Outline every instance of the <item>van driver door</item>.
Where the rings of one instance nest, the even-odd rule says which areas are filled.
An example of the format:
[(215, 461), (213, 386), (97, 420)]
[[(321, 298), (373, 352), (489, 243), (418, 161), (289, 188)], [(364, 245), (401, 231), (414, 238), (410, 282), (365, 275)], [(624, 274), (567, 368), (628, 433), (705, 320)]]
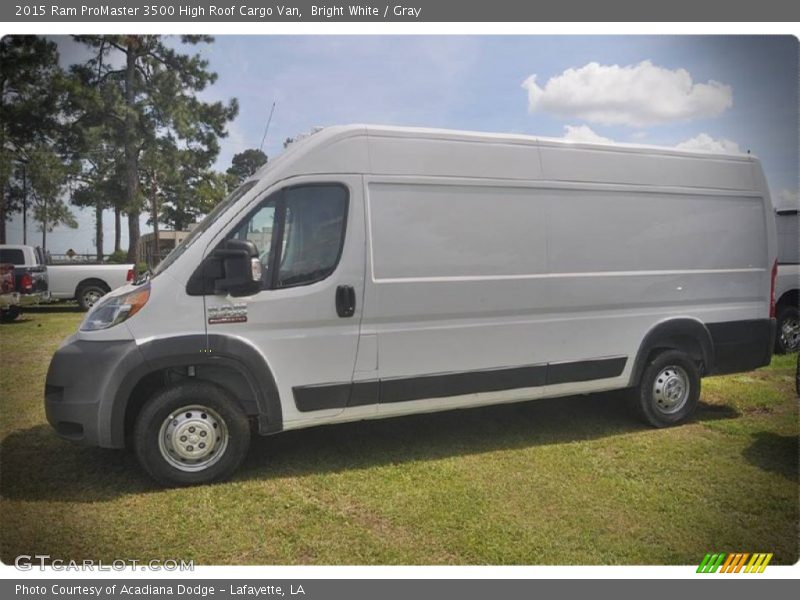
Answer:
[(364, 283), (365, 251), (362, 181), (360, 176), (295, 177), (271, 190), (227, 233), (226, 237), (252, 241), (258, 249), (263, 271), (261, 291), (251, 296), (234, 298), (228, 295), (206, 295), (207, 329), (209, 336), (218, 334), (235, 336), (254, 346), (264, 357), (271, 370), (280, 395), (285, 429), (312, 419), (331, 419), (347, 408), (358, 346)]

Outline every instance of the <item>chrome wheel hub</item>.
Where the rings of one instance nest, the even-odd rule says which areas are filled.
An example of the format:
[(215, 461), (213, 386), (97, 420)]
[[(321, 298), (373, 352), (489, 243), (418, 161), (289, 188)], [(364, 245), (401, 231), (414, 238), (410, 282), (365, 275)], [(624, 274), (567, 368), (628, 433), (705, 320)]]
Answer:
[(800, 319), (796, 318), (788, 318), (782, 321), (780, 334), (782, 345), (789, 351), (794, 351), (800, 349)]
[(673, 414), (681, 410), (688, 400), (690, 389), (689, 377), (684, 369), (678, 366), (667, 366), (656, 376), (653, 388), (653, 395), (657, 409), (664, 414)]
[(84, 294), (83, 297), (84, 302), (87, 307), (92, 307), (103, 295), (95, 291), (89, 291)]
[(162, 424), (159, 433), (159, 449), (164, 459), (171, 465), (180, 470), (190, 472), (206, 469), (218, 461), (223, 455), (228, 443), (229, 435), (224, 420), (213, 409), (200, 405), (191, 405), (180, 408), (169, 415)]

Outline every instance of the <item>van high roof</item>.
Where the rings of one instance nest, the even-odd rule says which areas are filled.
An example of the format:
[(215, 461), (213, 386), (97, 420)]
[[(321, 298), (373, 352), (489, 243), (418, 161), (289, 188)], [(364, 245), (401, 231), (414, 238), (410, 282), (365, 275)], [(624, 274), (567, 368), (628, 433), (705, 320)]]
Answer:
[(687, 187), (754, 192), (762, 189), (756, 157), (745, 154), (724, 154), (637, 144), (577, 142), (560, 139), (507, 133), (493, 133), (426, 128), (365, 125), (345, 125), (324, 128), (293, 144), (255, 175), (260, 179), (269, 174), (280, 179), (302, 173), (358, 173), (393, 176), (438, 176), (535, 181), (541, 180)]

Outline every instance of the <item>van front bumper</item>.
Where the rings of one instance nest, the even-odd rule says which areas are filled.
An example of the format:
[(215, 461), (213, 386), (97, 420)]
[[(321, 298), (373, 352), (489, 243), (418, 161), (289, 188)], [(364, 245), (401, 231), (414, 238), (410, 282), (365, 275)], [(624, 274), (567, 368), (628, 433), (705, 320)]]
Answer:
[(84, 341), (72, 336), (56, 352), (51, 360), (46, 379), (44, 404), (47, 420), (61, 437), (91, 445), (112, 448), (124, 448), (124, 430), (121, 419), (115, 413), (115, 404), (122, 391), (121, 387), (126, 375), (143, 364), (144, 360), (134, 341)]

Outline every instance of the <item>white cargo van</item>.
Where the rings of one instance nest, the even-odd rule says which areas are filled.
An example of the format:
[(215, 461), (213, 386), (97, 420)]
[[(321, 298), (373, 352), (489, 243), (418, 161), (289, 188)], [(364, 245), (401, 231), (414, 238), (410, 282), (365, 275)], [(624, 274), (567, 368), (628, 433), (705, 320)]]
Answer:
[(231, 475), (247, 451), (252, 426), (260, 435), (323, 424), (627, 388), (636, 413), (657, 428), (686, 421), (698, 402), (701, 376), (754, 369), (770, 362), (774, 335), (775, 219), (760, 163), (754, 157), (690, 153), (668, 149), (575, 143), (513, 135), (365, 126), (328, 127), (296, 144), (256, 174), (223, 202), (162, 262), (150, 280), (114, 290), (91, 310), (79, 330), (54, 355), (46, 380), (46, 417), (61, 436), (113, 449), (131, 444), (144, 468), (159, 481), (175, 485), (204, 482)]

